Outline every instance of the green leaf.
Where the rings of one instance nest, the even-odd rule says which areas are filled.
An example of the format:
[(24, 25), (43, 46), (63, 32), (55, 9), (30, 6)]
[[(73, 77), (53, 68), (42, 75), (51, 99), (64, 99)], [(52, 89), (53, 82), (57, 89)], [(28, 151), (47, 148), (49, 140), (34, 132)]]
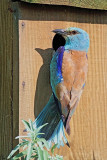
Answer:
[(40, 139), (37, 141), (41, 141), (47, 149), (48, 150), (49, 150), (49, 146), (47, 141), (43, 138), (39, 138)]
[(45, 150), (43, 148), (43, 145), (41, 141), (37, 141), (37, 143), (41, 149), (41, 150)]
[(44, 159), (42, 160), (48, 160), (49, 153), (48, 155), (48, 153), (45, 149), (43, 152), (43, 157)]
[(38, 155), (34, 155), (30, 157), (33, 158), (31, 159), (38, 158)]
[(59, 160), (63, 160), (63, 156), (57, 155), (56, 154), (56, 159)]
[(45, 126), (49, 123), (44, 123), (46, 124), (42, 125), (39, 127), (35, 129), (36, 134)]
[(43, 152), (40, 147), (37, 147), (38, 155), (38, 160), (43, 160)]
[(24, 124), (26, 129), (29, 131), (31, 130), (30, 125), (27, 121), (23, 120), (22, 119), (23, 124)]
[(32, 131), (34, 131), (33, 124), (32, 120), (29, 119), (29, 124)]
[(29, 145), (24, 145), (23, 148), (24, 151), (28, 146)]
[(12, 157), (15, 152), (19, 150), (19, 148), (29, 143), (28, 142), (28, 141), (24, 142), (23, 142), (17, 145), (11, 152), (7, 158), (8, 159)]
[(35, 158), (34, 157), (38, 158), (38, 152), (37, 147), (35, 148), (33, 147), (31, 158)]
[[(38, 157), (38, 152), (37, 147), (35, 148), (33, 148), (32, 152), (34, 156)], [(34, 147), (34, 146), (33, 145), (33, 147)]]
[(36, 136), (40, 135), (44, 135), (46, 133), (39, 133), (35, 134)]
[(52, 148), (51, 149), (51, 153), (54, 154), (54, 151), (57, 146), (57, 144), (54, 144)]
[(27, 156), (26, 160), (30, 160), (32, 152), (33, 146), (32, 148), (32, 143), (30, 142), (28, 146), (27, 155)]
[(30, 136), (19, 136), (15, 137), (15, 139), (24, 138), (30, 138)]
[(25, 156), (27, 154), (27, 150), (22, 152), (21, 152), (12, 158), (11, 159), (11, 160), (15, 160)]
[(27, 142), (29, 140), (23, 139), (22, 140), (22, 141)]

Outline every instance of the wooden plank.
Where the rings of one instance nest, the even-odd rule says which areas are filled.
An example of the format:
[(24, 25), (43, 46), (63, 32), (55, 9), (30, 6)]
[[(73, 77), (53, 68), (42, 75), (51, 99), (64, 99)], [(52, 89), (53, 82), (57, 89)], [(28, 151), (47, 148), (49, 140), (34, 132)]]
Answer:
[(70, 144), (70, 149), (66, 146), (59, 149), (57, 153), (64, 156), (64, 159), (71, 160), (92, 160), (94, 159), (99, 160), (103, 160), (107, 159), (107, 115), (106, 117), (107, 109), (107, 69), (107, 22), (106, 15), (107, 17), (107, 12), (103, 11), (91, 10), (74, 8), (70, 7), (56, 6), (28, 5), (22, 4), (20, 5), (19, 20), (19, 96), (19, 129), (20, 135), (24, 134), (23, 131), (23, 126), (21, 120), (22, 119), (28, 120), (29, 118), (34, 120), (35, 118), (46, 104), (51, 94), (51, 89), (49, 79), (49, 66), (51, 59), (52, 55), (52, 51), (51, 47), (52, 39), (54, 35), (51, 31), (58, 28), (77, 27), (81, 28), (85, 30), (89, 33), (90, 39), (90, 48), (88, 54), (89, 68), (87, 82), (86, 86), (77, 109), (70, 123), (71, 127), (71, 135), (72, 136), (68, 137)]
[(12, 95), (13, 97), (12, 90), (12, 53), (13, 55), (12, 48), (12, 32), (13, 34), (12, 25), (12, 14), (8, 8), (10, 7), (10, 5), (9, 1), (5, 0), (1, 0), (0, 3), (0, 158), (1, 160), (6, 159), (7, 159), (7, 157), (12, 148), (13, 130), (13, 120)]
[(84, 8), (97, 9), (107, 10), (107, 1), (105, 0), (74, 0), (76, 1), (72, 0), (20, 0), (22, 1), (30, 3), (33, 3), (46, 4), (61, 5), (66, 5), (71, 6)]
[(17, 2), (12, 4), (12, 8), (14, 12), (13, 13), (13, 148), (18, 144), (18, 140), (15, 139), (15, 137), (19, 135), (19, 42), (18, 27), (18, 4)]

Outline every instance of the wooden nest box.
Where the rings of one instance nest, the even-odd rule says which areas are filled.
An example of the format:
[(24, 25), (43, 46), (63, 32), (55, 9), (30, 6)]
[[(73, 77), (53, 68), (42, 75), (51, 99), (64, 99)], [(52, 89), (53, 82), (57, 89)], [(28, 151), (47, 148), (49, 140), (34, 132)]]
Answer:
[[(52, 30), (61, 28), (76, 27), (81, 28), (88, 32), (90, 39), (90, 47), (88, 53), (89, 70), (86, 85), (77, 109), (70, 123), (71, 127), (71, 135), (68, 139), (71, 147), (70, 149), (66, 146), (57, 151), (58, 154), (63, 155), (65, 160), (107, 160), (107, 10), (107, 0), (101, 0), (98, 1), (94, 0), (30, 0), (21, 0), (18, 2), (9, 2), (1, 0), (0, 8), (2, 21), (0, 19), (1, 33), (0, 39), (1, 45), (1, 58), (2, 62), (1, 67), (1, 102), (1, 117), (2, 127), (0, 135), (1, 141), (1, 150), (0, 159), (5, 159), (10, 152), (14, 145), (16, 145), (15, 136), (23, 134), (23, 125), (21, 121), (23, 119), (27, 120), (30, 119), (34, 120), (48, 101), (52, 91), (51, 90), (49, 76), (49, 67), (53, 52), (52, 47), (52, 40), (54, 36)], [(4, 19), (3, 15), (7, 16)]]

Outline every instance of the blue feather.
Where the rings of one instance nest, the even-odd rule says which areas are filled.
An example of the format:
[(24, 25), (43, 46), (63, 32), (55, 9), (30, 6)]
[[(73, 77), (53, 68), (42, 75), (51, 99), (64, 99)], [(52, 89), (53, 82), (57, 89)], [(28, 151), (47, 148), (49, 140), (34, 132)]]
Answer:
[[(61, 32), (63, 36), (65, 32), (66, 32), (66, 36), (64, 37), (66, 41), (65, 45), (58, 48), (53, 57), (50, 66), (50, 80), (53, 93), (49, 101), (34, 122), (35, 127), (37, 128), (42, 125), (46, 123), (48, 123), (48, 125), (47, 125), (40, 130), (41, 133), (46, 133), (43, 135), (39, 135), (39, 137), (42, 137), (48, 140), (50, 147), (52, 144), (53, 143), (58, 144), (58, 147), (63, 146), (65, 142), (69, 147), (69, 144), (65, 135), (64, 131), (64, 127), (62, 118), (61, 113), (62, 115), (61, 109), (61, 105), (58, 99), (57, 98), (56, 91), (56, 87), (59, 83), (63, 82), (62, 70), (63, 56), (65, 50), (71, 50), (84, 51), (87, 53), (89, 46), (89, 36), (84, 30), (77, 28), (69, 28), (65, 30), (55, 30), (58, 32), (62, 31)], [(72, 31), (75, 30), (79, 33), (75, 35), (73, 35), (67, 34), (70, 31)], [(71, 114), (73, 114), (73, 113), (75, 109), (74, 108)], [(83, 86), (84, 87), (85, 83)]]
[(67, 139), (64, 132), (64, 127), (61, 115), (61, 107), (60, 103), (54, 95), (53, 93), (51, 97), (50, 98), (50, 99), (47, 104), (36, 119), (35, 118), (34, 124), (36, 129), (37, 128), (46, 123), (48, 123), (48, 125), (44, 126), (40, 131), (40, 133), (45, 133), (44, 135), (40, 135), (37, 137), (42, 138), (46, 138), (44, 139), (48, 140), (50, 147), (52, 146), (52, 143), (58, 144), (57, 148), (58, 147), (59, 149), (59, 147), (64, 145), (64, 143), (68, 143)]
[(59, 47), (57, 51), (58, 53), (58, 59), (57, 63), (58, 73), (62, 75), (62, 65), (63, 55), (65, 50), (63, 46)]

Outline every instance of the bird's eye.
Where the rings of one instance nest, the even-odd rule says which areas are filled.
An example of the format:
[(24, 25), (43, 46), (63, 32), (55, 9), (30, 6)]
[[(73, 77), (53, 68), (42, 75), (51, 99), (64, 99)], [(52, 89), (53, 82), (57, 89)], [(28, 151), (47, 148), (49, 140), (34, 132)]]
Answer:
[(78, 32), (74, 30), (75, 31), (70, 32), (74, 35), (78, 33)]
[(68, 31), (67, 34), (70, 35), (75, 35), (79, 33), (79, 32), (74, 30), (72, 31)]

